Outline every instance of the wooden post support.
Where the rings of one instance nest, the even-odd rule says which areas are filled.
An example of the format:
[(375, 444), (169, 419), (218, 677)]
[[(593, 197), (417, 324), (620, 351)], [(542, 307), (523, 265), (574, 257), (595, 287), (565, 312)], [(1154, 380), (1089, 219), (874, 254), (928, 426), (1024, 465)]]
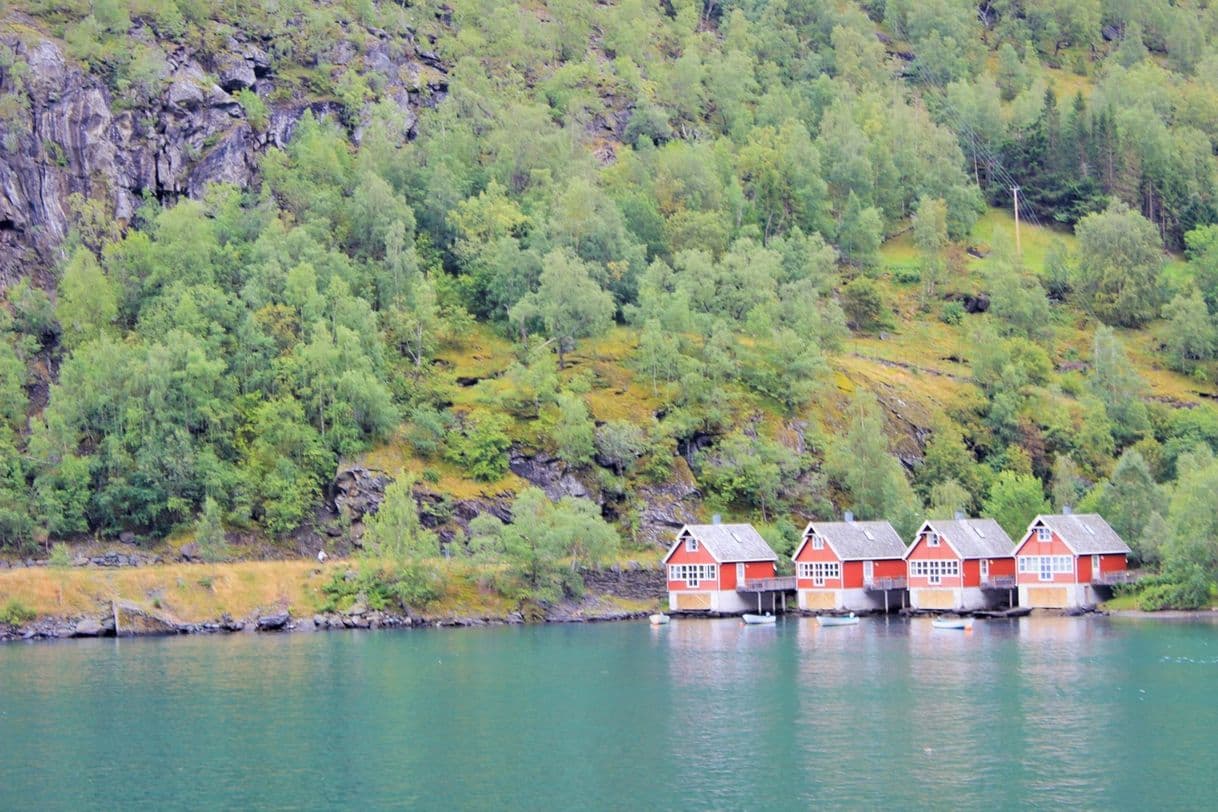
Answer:
[(889, 607), (888, 590), (884, 590), (884, 604), (885, 614), (889, 613)]

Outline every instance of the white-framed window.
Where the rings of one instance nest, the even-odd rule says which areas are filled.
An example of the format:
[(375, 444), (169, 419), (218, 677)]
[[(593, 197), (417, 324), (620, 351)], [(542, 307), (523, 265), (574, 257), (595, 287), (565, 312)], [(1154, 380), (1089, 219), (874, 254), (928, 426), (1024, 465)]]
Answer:
[(798, 577), (802, 579), (812, 579), (814, 586), (823, 586), (826, 580), (841, 579), (841, 564), (837, 562), (798, 562)]
[(685, 547), (687, 552), (697, 552), (699, 548), (699, 544), (696, 538), (691, 536), (686, 539)]
[(673, 564), (668, 566), (668, 581), (684, 582), (689, 587), (698, 587), (702, 581), (716, 581), (716, 564)]
[(824, 546), (824, 539), (818, 534), (814, 533), (812, 536), (812, 548), (815, 550), (823, 550)]
[(909, 576), (914, 577), (925, 577), (930, 585), (936, 585), (941, 583), (943, 577), (958, 577), (960, 573), (960, 562), (956, 560), (910, 560), (909, 565)]
[(933, 531), (927, 533), (927, 547), (940, 547), (940, 537), (938, 533)]
[(1059, 555), (1055, 556), (1020, 556), (1017, 560), (1017, 569), (1020, 574), (1037, 574), (1042, 581), (1052, 581), (1055, 574), (1072, 574), (1074, 570), (1074, 560), (1072, 556), (1066, 555)]
[(1051, 532), (1049, 528), (1045, 527), (1038, 527), (1036, 530), (1037, 540), (1040, 542), (1047, 542), (1051, 541)]

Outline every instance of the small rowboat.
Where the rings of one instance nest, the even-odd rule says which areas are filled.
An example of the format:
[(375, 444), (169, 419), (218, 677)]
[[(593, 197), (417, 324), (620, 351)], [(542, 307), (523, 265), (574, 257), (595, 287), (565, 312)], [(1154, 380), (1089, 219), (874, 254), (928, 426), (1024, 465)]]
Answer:
[(932, 624), (935, 629), (972, 631), (974, 620), (971, 618), (934, 618)]
[(747, 613), (742, 616), (743, 623), (750, 625), (763, 625), (775, 623), (776, 619), (774, 615), (768, 613), (764, 615), (752, 614)]
[(820, 626), (840, 626), (853, 625), (859, 623), (859, 618), (852, 612), (848, 614), (836, 616), (832, 615), (821, 615), (817, 616), (817, 621)]
[(670, 623), (670, 617), (663, 613), (650, 614), (649, 619), (651, 625), (664, 625)]

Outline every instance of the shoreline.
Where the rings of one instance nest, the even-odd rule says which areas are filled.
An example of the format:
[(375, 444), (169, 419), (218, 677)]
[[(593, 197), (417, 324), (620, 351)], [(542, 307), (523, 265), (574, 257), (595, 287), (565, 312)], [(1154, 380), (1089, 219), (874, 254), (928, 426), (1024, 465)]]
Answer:
[[(601, 623), (641, 621), (654, 612), (649, 609), (626, 609), (614, 604), (610, 595), (600, 595), (575, 603), (566, 603), (546, 608), (541, 613), (527, 618), (520, 610), (502, 614), (475, 614), (455, 616), (427, 616), (358, 608), (354, 611), (293, 615), (288, 611), (263, 613), (240, 619), (223, 615), (217, 619), (195, 623), (175, 622), (129, 605), (119, 608), (132, 624), (125, 627), (120, 619), (120, 634), (115, 635), (113, 618), (99, 618), (95, 615), (42, 617), (21, 626), (0, 625), (0, 644), (78, 639), (225, 635), (234, 634), (283, 634), (354, 630), (374, 631), (394, 629), (476, 628), (500, 626)], [(1085, 613), (1045, 612), (1008, 617), (983, 617), (982, 620), (1007, 620), (1019, 618), (1106, 617), (1133, 620), (1218, 622), (1218, 609), (1205, 610), (1167, 610), (1156, 612), (1137, 610), (1103, 610)], [(678, 620), (713, 620), (740, 617), (732, 614), (667, 613)], [(814, 618), (817, 613), (796, 610), (784, 614), (795, 619)], [(931, 615), (898, 612), (889, 614), (900, 621)]]
[(1107, 614), (1111, 617), (1138, 620), (1199, 620), (1218, 621), (1218, 608), (1190, 610), (1169, 610), (1152, 611), (1128, 609), (1108, 610)]
[[(56, 616), (42, 617), (18, 626), (0, 625), (0, 644), (78, 639), (195, 636), (242, 634), (282, 634), (353, 630), (375, 631), (389, 629), (470, 628), (494, 626), (597, 623), (642, 620), (653, 614), (651, 610), (623, 608), (613, 603), (609, 596), (598, 596), (577, 604), (562, 604), (548, 608), (539, 616), (528, 618), (520, 611), (501, 614), (446, 616), (411, 615), (392, 611), (358, 609), (346, 612), (321, 612), (296, 616), (287, 611), (262, 613), (238, 619), (225, 615), (215, 619), (194, 623), (182, 622), (129, 605), (122, 606), (112, 615)], [(115, 616), (120, 616), (116, 635)]]

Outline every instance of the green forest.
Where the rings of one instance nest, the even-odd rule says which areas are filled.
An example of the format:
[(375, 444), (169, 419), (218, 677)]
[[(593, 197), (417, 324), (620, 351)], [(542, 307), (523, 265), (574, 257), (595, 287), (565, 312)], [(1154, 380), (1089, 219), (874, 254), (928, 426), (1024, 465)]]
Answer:
[[(288, 101), (327, 100), (334, 115), (304, 114), (285, 147), (266, 150), (251, 188), (216, 183), (194, 198), (146, 199), (131, 222), (119, 222), (104, 195), (73, 199), (71, 228), (49, 285), (30, 277), (6, 287), (0, 329), (0, 547), (19, 555), (59, 541), (133, 533), (149, 545), (174, 534), (280, 540), (311, 524), (340, 465), (365, 464), (396, 476), (368, 537), (397, 555), (510, 555), (530, 539), (487, 514), (459, 528), (451, 516), (455, 500), (504, 495), (547, 543), (530, 547), (538, 589), (561, 592), (562, 571), (536, 569), (557, 556), (594, 559), (656, 544), (642, 529), (648, 505), (665, 488), (690, 494), (696, 511), (754, 520), (777, 549), (789, 551), (809, 517), (888, 518), (907, 538), (924, 516), (991, 515), (1016, 537), (1039, 511), (1100, 511), (1156, 575), (1143, 581), (1143, 606), (1208, 606), (1218, 569), (1218, 6), (1184, 0), (773, 0), (336, 2), (155, 0), (25, 0), (0, 7), (14, 36), (50, 36), (109, 89), (112, 106), (138, 111), (162, 92), (174, 48), (217, 49), (237, 29), (268, 44), (275, 91), (235, 95), (254, 129)], [(360, 56), (380, 40), (433, 53), (444, 69), (421, 83), (417, 125), (382, 93), (387, 78)], [(552, 504), (508, 468), (510, 453), (553, 456), (589, 493)], [(24, 126), (29, 67), (10, 48), (0, 49), (0, 136)], [(441, 535), (419, 528), (415, 499), (424, 494)], [(337, 42), (355, 56), (331, 62)]]

